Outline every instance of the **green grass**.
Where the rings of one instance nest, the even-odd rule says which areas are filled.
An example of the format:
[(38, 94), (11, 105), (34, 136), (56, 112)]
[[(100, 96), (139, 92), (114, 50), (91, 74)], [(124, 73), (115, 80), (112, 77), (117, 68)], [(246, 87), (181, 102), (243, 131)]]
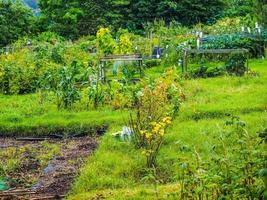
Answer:
[[(122, 127), (117, 125), (112, 126), (108, 134), (101, 141), (100, 147), (94, 155), (89, 158), (87, 163), (81, 171), (80, 175), (75, 182), (69, 199), (89, 199), (99, 197), (105, 197), (105, 199), (158, 199), (154, 191), (157, 191), (160, 199), (170, 199), (169, 195), (178, 191), (180, 185), (177, 186), (179, 171), (179, 159), (191, 160), (195, 159), (192, 151), (198, 152), (201, 159), (208, 161), (211, 154), (212, 145), (217, 143), (220, 131), (227, 119), (225, 114), (229, 113), (240, 116), (242, 120), (246, 122), (246, 127), (250, 134), (256, 135), (256, 132), (267, 126), (267, 61), (255, 60), (249, 64), (252, 69), (259, 73), (258, 77), (251, 76), (239, 77), (232, 77), (228, 76), (206, 79), (187, 80), (182, 82), (186, 95), (186, 100), (182, 105), (179, 117), (174, 121), (172, 127), (170, 127), (163, 147), (160, 152), (158, 163), (160, 167), (160, 171), (159, 178), (161, 183), (157, 190), (142, 179), (145, 165), (145, 161), (140, 151), (134, 149), (130, 143), (124, 142), (120, 142), (111, 137), (111, 133), (117, 131)], [(157, 77), (164, 69), (155, 69), (151, 68), (149, 70), (150, 77)], [(167, 188), (174, 191), (166, 191)]]
[(30, 95), (18, 96), (14, 95), (12, 96), (0, 95), (0, 136), (14, 136), (39, 135), (60, 134), (79, 133), (90, 134), (94, 133), (96, 129), (104, 124), (121, 124), (126, 114), (122, 111), (115, 111), (109, 108), (98, 110), (85, 110), (81, 111), (77, 104), (72, 110), (57, 110), (56, 103), (47, 99), (44, 104), (40, 104), (40, 98), (38, 94), (28, 94)]

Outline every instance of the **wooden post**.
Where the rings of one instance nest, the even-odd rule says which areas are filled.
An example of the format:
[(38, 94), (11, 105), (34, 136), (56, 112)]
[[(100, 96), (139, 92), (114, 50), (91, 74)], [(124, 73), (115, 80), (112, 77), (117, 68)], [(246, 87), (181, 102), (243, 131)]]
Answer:
[(150, 35), (150, 55), (153, 55), (153, 34), (151, 30)]
[(183, 73), (187, 71), (187, 52), (185, 49), (184, 54), (182, 67), (182, 71)]
[(246, 63), (247, 67), (246, 65), (247, 71), (248, 73), (249, 69), (249, 53), (246, 53), (247, 57), (246, 55), (247, 61)]

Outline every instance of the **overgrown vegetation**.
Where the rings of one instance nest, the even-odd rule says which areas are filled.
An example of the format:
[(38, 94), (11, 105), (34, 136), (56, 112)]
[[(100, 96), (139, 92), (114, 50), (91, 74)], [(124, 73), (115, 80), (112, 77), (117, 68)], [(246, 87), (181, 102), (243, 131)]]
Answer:
[[(53, 137), (62, 138), (101, 135), (99, 149), (90, 157), (73, 184), (68, 199), (267, 199), (266, 172), (267, 167), (266, 136), (267, 85), (266, 56), (267, 33), (266, 28), (266, 2), (258, 0), (234, 1), (235, 0), (197, 1), (185, 0), (177, 2), (167, 0), (159, 2), (145, 0), (101, 1), (38, 1), (41, 12), (35, 16), (19, 1), (0, 1), (0, 46), (4, 48), (0, 52), (0, 136), (9, 137), (29, 136)], [(31, 168), (31, 160), (38, 164), (32, 168), (41, 168), (58, 155), (58, 146), (44, 142), (39, 149), (5, 147), (0, 150), (0, 155), (5, 159), (0, 159), (0, 191), (6, 178), (11, 179), (15, 172), (24, 167)], [(28, 182), (23, 179), (22, 183), (31, 188), (35, 181), (30, 178)], [(85, 144), (76, 148), (88, 148)]]

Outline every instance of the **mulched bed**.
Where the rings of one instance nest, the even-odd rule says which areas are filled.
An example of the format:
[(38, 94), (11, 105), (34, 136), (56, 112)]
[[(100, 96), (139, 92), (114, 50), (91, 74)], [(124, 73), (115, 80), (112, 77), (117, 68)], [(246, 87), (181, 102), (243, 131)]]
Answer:
[[(98, 138), (85, 137), (79, 138), (62, 140), (54, 139), (49, 140), (48, 139), (49, 143), (58, 144), (61, 148), (59, 156), (55, 156), (54, 158), (50, 160), (48, 164), (45, 168), (41, 168), (38, 163), (35, 163), (34, 160), (29, 157), (25, 156), (30, 161), (25, 164), (21, 160), (20, 168), (19, 172), (9, 175), (18, 180), (21, 179), (25, 180), (25, 175), (27, 181), (27, 177), (32, 177), (36, 178), (37, 182), (33, 185), (26, 187), (22, 185), (17, 180), (15, 184), (10, 183), (11, 190), (0, 192), (0, 199), (8, 200), (11, 199), (59, 199), (63, 198), (68, 192), (70, 189), (74, 179), (78, 174), (80, 169), (83, 165), (88, 156), (98, 147)], [(40, 141), (19, 141), (15, 139), (7, 138), (8, 139), (0, 138), (0, 150), (6, 148), (15, 147), (19, 148), (28, 145), (33, 148), (39, 148)]]

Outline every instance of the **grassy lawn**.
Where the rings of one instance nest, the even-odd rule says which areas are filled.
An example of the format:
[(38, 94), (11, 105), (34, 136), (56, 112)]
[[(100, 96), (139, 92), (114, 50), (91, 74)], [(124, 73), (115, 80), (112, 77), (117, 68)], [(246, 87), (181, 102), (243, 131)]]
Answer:
[(18, 96), (14, 95), (10, 96), (0, 95), (0, 136), (21, 136), (58, 134), (63, 134), (76, 133), (80, 132), (86, 134), (94, 133), (96, 128), (105, 124), (115, 124), (127, 115), (121, 111), (115, 111), (109, 108), (105, 108), (98, 110), (89, 110), (87, 111), (83, 108), (82, 112), (78, 104), (71, 110), (65, 110), (59, 111), (56, 106), (55, 102), (49, 100), (49, 95), (44, 103), (40, 103), (40, 94), (28, 94), (30, 95)]
[[(250, 63), (250, 68), (258, 73), (258, 76), (247, 75), (243, 77), (231, 77), (227, 76), (223, 77), (204, 79), (189, 80), (183, 81), (183, 85), (186, 95), (186, 100), (182, 105), (179, 117), (175, 120), (169, 130), (164, 144), (159, 156), (158, 161), (160, 172), (158, 176), (159, 181), (156, 185), (148, 184), (144, 178), (145, 159), (141, 152), (133, 148), (132, 144), (115, 140), (110, 133), (120, 130), (123, 123), (112, 123), (108, 134), (102, 138), (100, 147), (94, 155), (89, 158), (87, 164), (82, 170), (80, 175), (75, 182), (69, 199), (95, 199), (99, 198), (112, 199), (172, 199), (178, 199), (174, 196), (179, 190), (178, 178), (180, 171), (180, 164), (181, 160), (194, 160), (197, 154), (201, 160), (209, 162), (213, 145), (218, 143), (218, 139), (225, 122), (229, 118), (225, 117), (227, 113), (239, 116), (242, 120), (246, 122), (246, 128), (249, 134), (256, 135), (256, 132), (267, 126), (267, 61), (255, 60)], [(152, 78), (160, 74), (161, 70), (148, 69)]]

